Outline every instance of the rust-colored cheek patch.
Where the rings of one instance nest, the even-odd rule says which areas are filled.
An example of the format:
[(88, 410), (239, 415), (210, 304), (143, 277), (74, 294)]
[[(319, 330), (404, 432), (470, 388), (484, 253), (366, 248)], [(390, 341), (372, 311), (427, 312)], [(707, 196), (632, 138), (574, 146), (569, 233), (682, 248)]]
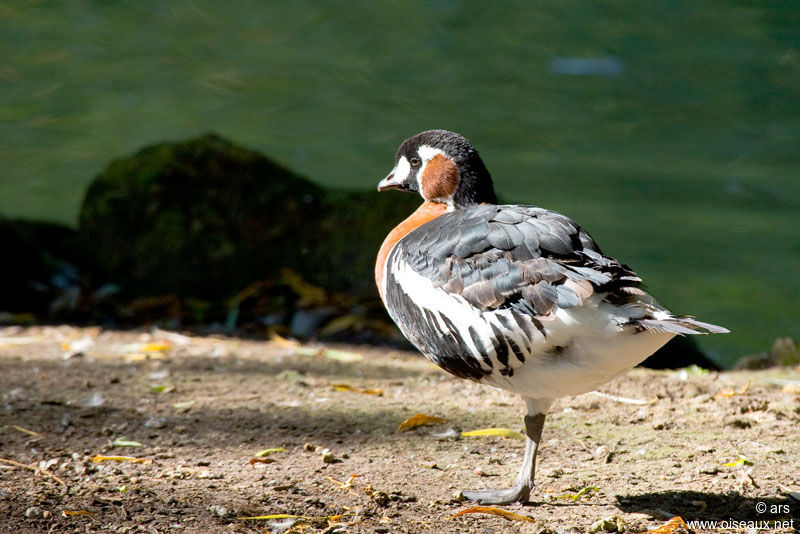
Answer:
[(459, 171), (452, 159), (441, 154), (437, 154), (426, 165), (421, 179), (422, 195), (426, 200), (442, 199), (447, 198), (453, 195), (459, 182)]

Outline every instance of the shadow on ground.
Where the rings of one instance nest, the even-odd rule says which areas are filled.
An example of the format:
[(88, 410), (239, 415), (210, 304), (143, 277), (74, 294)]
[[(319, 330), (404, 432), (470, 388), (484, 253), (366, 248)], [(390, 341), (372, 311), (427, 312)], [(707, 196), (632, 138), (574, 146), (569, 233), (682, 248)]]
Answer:
[(786, 498), (744, 496), (735, 491), (724, 494), (705, 492), (676, 490), (633, 495), (617, 496), (619, 508), (626, 512), (644, 513), (658, 519), (680, 516), (687, 521), (695, 520), (706, 521), (768, 521), (796, 519), (800, 517), (800, 503)]

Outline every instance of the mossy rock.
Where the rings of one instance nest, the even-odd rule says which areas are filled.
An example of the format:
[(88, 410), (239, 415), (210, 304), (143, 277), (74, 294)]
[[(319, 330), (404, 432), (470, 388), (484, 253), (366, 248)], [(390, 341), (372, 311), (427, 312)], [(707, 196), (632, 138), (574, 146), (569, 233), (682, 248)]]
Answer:
[(237, 146), (214, 134), (180, 143), (166, 143), (148, 147), (133, 156), (113, 162), (89, 187), (80, 216), (80, 236), (97, 272), (108, 281), (119, 283), (129, 295), (175, 294), (179, 296), (216, 300), (228, 298), (254, 281), (274, 278), (283, 266), (292, 269), (308, 281), (333, 290), (353, 292), (357, 296), (373, 295), (372, 264), (383, 236), (420, 202), (411, 195), (401, 199), (370, 193), (330, 192), (254, 151)]

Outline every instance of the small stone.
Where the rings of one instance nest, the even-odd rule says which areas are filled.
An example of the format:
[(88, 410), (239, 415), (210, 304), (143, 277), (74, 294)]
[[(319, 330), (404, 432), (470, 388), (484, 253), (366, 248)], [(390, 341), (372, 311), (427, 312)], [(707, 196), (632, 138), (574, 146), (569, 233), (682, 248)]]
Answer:
[(304, 451), (311, 452), (315, 451), (316, 450), (316, 446), (313, 444), (309, 442), (310, 443), (305, 443), (303, 446)]
[(623, 532), (625, 529), (625, 523), (617, 514), (609, 517), (598, 520), (592, 524), (589, 530), (590, 533), (601, 532)]
[(698, 468), (698, 473), (701, 474), (715, 475), (719, 472), (719, 468), (715, 465), (712, 464), (708, 465), (702, 466)]
[(78, 404), (83, 407), (90, 408), (100, 407), (104, 405), (106, 401), (103, 395), (99, 392), (95, 392), (81, 399)]
[(147, 428), (159, 429), (164, 427), (167, 421), (163, 418), (157, 417), (151, 417), (144, 423), (144, 427)]
[(605, 460), (609, 454), (608, 447), (604, 445), (599, 445), (592, 453), (595, 460)]
[(459, 490), (454, 493), (452, 497), (452, 501), (457, 502), (461, 502), (466, 500), (466, 498), (463, 493), (463, 492)]
[(208, 510), (214, 514), (220, 517), (224, 517), (228, 515), (229, 511), (228, 510), (225, 506), (219, 505), (212, 505), (208, 507)]
[(382, 507), (385, 507), (389, 505), (390, 500), (389, 496), (386, 492), (378, 490), (379, 491), (373, 491), (370, 497), (375, 503)]
[(753, 424), (752, 420), (742, 419), (735, 419), (729, 422), (729, 426), (731, 426), (735, 428), (742, 429), (750, 428)]
[(39, 507), (33, 506), (34, 507), (30, 507), (25, 510), (24, 514), (26, 518), (36, 518), (41, 516), (42, 515), (42, 511)]
[(336, 462), (336, 460), (333, 454), (330, 450), (326, 448), (321, 451), (321, 456), (323, 463), (328, 464)]

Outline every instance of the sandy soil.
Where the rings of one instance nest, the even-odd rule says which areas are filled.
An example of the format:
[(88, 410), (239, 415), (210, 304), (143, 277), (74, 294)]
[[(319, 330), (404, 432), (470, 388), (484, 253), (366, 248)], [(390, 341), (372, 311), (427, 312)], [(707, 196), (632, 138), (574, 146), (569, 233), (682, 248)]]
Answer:
[[(793, 521), (767, 530), (785, 533), (800, 528), (800, 502), (790, 493), (800, 491), (800, 395), (798, 370), (779, 369), (764, 371), (708, 374), (636, 370), (603, 388), (602, 393), (643, 401), (636, 405), (596, 393), (558, 401), (546, 424), (533, 503), (499, 507), (529, 519), (523, 522), (486, 514), (454, 515), (473, 506), (453, 498), (459, 489), (506, 486), (513, 480), (522, 452), (522, 441), (497, 437), (461, 437), (460, 432), (489, 427), (521, 428), (523, 409), (519, 399), (497, 390), (452, 378), (414, 354), (363, 346), (300, 346), (292, 342), (185, 336), (164, 332), (119, 332), (63, 327), (0, 330), (0, 523), (3, 532), (313, 532), (396, 532), (531, 533), (588, 532), (597, 521), (613, 517), (604, 527), (639, 533), (662, 525), (675, 515), (690, 520)], [(418, 412), (447, 420), (398, 433), (399, 424)], [(282, 448), (263, 457), (272, 463), (250, 463), (259, 450)], [(125, 456), (147, 461), (91, 460), (99, 456)], [(286, 513), (301, 518), (241, 519)], [(716, 531), (694, 525), (695, 532)]]

